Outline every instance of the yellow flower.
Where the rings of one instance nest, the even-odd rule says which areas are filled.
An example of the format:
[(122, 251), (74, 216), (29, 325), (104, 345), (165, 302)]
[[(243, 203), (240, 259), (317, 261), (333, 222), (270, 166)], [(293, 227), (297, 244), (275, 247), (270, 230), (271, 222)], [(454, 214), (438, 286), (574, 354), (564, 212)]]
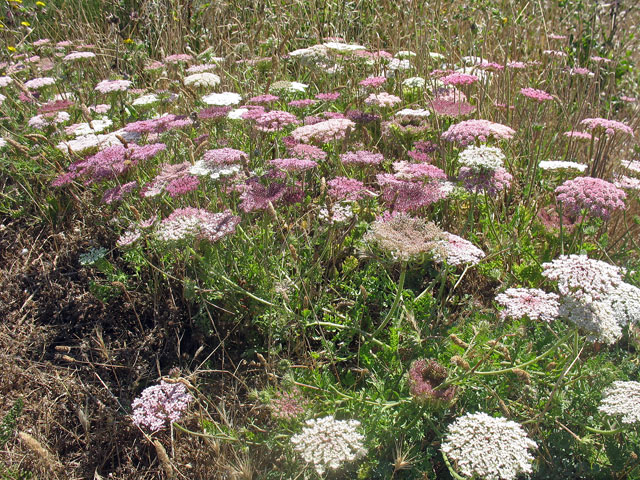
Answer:
[(7, 49), (11, 52), (15, 52), (17, 51), (15, 47), (13, 46), (8, 46)]
[(15, 3), (22, 4), (22, 0), (9, 0), (9, 2), (13, 2)]
[(133, 40), (130, 38), (128, 38), (124, 40), (125, 45), (126, 44), (130, 44), (133, 43)]
[(30, 25), (30, 23), (26, 21), (22, 21), (21, 24), (22, 26), (29, 27)]
[(47, 6), (46, 5), (45, 3), (41, 1), (37, 1), (36, 4), (36, 6), (43, 7)]

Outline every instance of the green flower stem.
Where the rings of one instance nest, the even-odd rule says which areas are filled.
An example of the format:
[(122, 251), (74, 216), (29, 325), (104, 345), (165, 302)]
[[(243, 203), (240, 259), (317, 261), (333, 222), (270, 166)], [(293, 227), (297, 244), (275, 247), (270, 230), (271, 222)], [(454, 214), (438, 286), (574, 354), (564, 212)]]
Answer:
[(583, 427), (589, 432), (603, 435), (612, 435), (617, 434), (622, 432), (627, 428), (623, 427), (620, 427), (616, 429), (610, 430), (603, 430), (597, 429), (587, 426)]
[(448, 470), (452, 477), (456, 480), (468, 480), (464, 477), (463, 477), (456, 472), (455, 471), (452, 466), (449, 460), (444, 451), (441, 451), (443, 459)]

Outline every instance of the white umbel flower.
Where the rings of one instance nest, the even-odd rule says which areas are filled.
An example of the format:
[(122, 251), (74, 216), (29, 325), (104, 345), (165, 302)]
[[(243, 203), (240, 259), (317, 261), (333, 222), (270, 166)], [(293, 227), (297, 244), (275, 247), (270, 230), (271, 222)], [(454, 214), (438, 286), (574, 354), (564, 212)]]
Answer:
[(541, 161), (539, 164), (539, 168), (543, 170), (566, 170), (570, 169), (577, 170), (583, 172), (587, 169), (588, 165), (570, 161), (555, 161), (551, 160), (549, 161)]
[(621, 416), (621, 422), (628, 424), (635, 424), (640, 422), (640, 382), (632, 381), (615, 381), (612, 386), (605, 390), (603, 399), (598, 409), (605, 414), (616, 416)]
[(357, 430), (361, 423), (356, 420), (336, 420), (332, 415), (317, 419), (307, 420), (302, 432), (290, 438), (295, 449), (306, 462), (313, 465), (318, 474), (323, 475), (326, 469), (337, 470), (344, 464), (361, 458), (367, 453), (363, 445), (364, 437)]
[(445, 441), (442, 445), (442, 451), (454, 462), (459, 472), (466, 476), (489, 480), (513, 480), (521, 473), (531, 473), (533, 457), (528, 450), (537, 448), (537, 444), (527, 437), (526, 431), (517, 423), (501, 417), (495, 418), (480, 412), (473, 414), (467, 414), (458, 418), (448, 427)]
[(471, 145), (461, 152), (458, 159), (461, 165), (476, 169), (495, 170), (502, 167), (505, 159), (504, 153), (498, 147), (491, 147), (484, 145), (478, 147), (473, 145)]
[(242, 98), (239, 94), (232, 92), (225, 92), (221, 93), (212, 93), (208, 95), (202, 97), (202, 101), (208, 105), (223, 106), (235, 105), (239, 103)]
[(183, 78), (184, 85), (192, 85), (196, 87), (201, 87), (205, 88), (209, 87), (213, 87), (219, 84), (221, 80), (219, 76), (215, 74), (208, 72), (204, 72), (200, 73), (196, 73)]

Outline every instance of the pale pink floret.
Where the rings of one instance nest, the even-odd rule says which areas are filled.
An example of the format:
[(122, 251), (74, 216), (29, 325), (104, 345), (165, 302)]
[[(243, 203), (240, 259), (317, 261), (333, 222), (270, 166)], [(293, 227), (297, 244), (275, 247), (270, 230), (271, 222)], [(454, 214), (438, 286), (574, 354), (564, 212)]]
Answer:
[(286, 127), (286, 126), (299, 123), (298, 118), (293, 114), (283, 111), (274, 110), (261, 114), (255, 121), (257, 129), (264, 132), (274, 132), (279, 131)]
[(551, 100), (553, 100), (553, 96), (543, 90), (536, 89), (532, 88), (522, 88), (520, 91), (521, 94), (536, 101), (541, 102)]
[(332, 119), (323, 121), (310, 125), (301, 126), (291, 132), (292, 137), (299, 142), (306, 143), (318, 142), (319, 143), (327, 143), (334, 140), (340, 139), (346, 136), (347, 132), (355, 127), (355, 123), (347, 119)]
[(107, 93), (119, 91), (127, 91), (133, 82), (126, 80), (102, 80), (94, 89), (102, 93)]
[(562, 205), (565, 212), (575, 215), (579, 215), (583, 210), (587, 210), (589, 215), (597, 218), (608, 219), (613, 211), (625, 209), (625, 201), (626, 195), (624, 191), (618, 188), (613, 184), (602, 179), (589, 177), (577, 177), (577, 178), (565, 181), (562, 185), (556, 188), (555, 192), (558, 200)]
[(607, 135), (613, 135), (617, 132), (623, 133), (634, 136), (634, 133), (632, 128), (620, 121), (612, 120), (601, 118), (588, 118), (581, 121), (580, 123), (590, 130), (604, 130)]
[(509, 127), (504, 125), (486, 120), (478, 119), (480, 120), (467, 120), (450, 126), (448, 130), (442, 134), (442, 138), (450, 142), (456, 142), (464, 146), (477, 141), (485, 142), (492, 137), (497, 140), (507, 139), (511, 139), (516, 132)]
[(317, 162), (312, 160), (296, 158), (278, 158), (270, 161), (269, 164), (281, 170), (291, 172), (296, 172), (305, 171), (314, 168), (318, 166)]
[(529, 288), (509, 288), (503, 293), (496, 296), (495, 300), (506, 309), (500, 311), (500, 317), (503, 319), (509, 318), (516, 319), (527, 317), (532, 320), (539, 320), (550, 322), (559, 316), (559, 295), (552, 293), (547, 293), (539, 289)]
[(189, 394), (184, 384), (180, 383), (168, 383), (163, 381), (158, 385), (152, 386), (145, 389), (140, 396), (135, 399), (132, 404), (133, 412), (133, 423), (139, 427), (143, 427), (153, 432), (157, 431), (179, 420), (189, 404), (193, 401), (193, 397)]
[(456, 72), (445, 76), (440, 79), (444, 85), (469, 85), (477, 82), (479, 79), (476, 75), (460, 73)]
[(401, 102), (400, 98), (394, 95), (392, 95), (386, 92), (382, 92), (378, 94), (371, 94), (366, 98), (364, 102), (368, 105), (372, 105), (384, 108), (385, 107), (391, 107)]

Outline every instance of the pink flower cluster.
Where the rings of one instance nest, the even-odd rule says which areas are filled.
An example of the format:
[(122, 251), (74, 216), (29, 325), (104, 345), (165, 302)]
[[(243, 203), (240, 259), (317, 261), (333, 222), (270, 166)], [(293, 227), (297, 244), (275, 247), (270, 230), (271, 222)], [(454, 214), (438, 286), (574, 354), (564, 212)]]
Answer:
[(263, 104), (275, 102), (281, 99), (280, 98), (280, 97), (270, 94), (263, 94), (265, 95), (254, 96), (247, 100), (248, 103), (259, 104)]
[(499, 192), (509, 188), (513, 179), (512, 175), (505, 170), (504, 168), (500, 167), (494, 170), (484, 169), (478, 169), (467, 167), (461, 167), (459, 173), (459, 179), (464, 185), (465, 189), (471, 192), (484, 193), (493, 196)]
[(301, 99), (299, 100), (293, 100), (289, 102), (288, 103), (289, 106), (295, 108), (306, 108), (313, 105), (317, 103), (317, 100), (311, 99)]
[(148, 429), (152, 432), (160, 430), (170, 424), (179, 420), (189, 404), (193, 401), (193, 397), (189, 394), (184, 384), (180, 383), (168, 383), (163, 381), (158, 385), (152, 386), (145, 389), (140, 396), (135, 399), (132, 404), (133, 412), (133, 423), (139, 427), (143, 427)]
[(297, 143), (288, 149), (289, 153), (293, 156), (299, 158), (311, 160), (325, 160), (327, 157), (327, 153), (318, 147), (313, 145), (305, 144), (297, 144)]
[(447, 193), (442, 187), (439, 182), (433, 181), (426, 183), (418, 181), (409, 181), (401, 180), (393, 175), (384, 173), (376, 176), (378, 182), (382, 189), (381, 199), (393, 210), (403, 212), (416, 210), (430, 205), (446, 197)]
[(343, 200), (356, 201), (370, 195), (368, 191), (365, 188), (363, 182), (358, 180), (345, 177), (337, 177), (327, 182), (328, 187), (328, 193), (334, 200)]
[(382, 86), (386, 81), (386, 77), (382, 76), (378, 76), (380, 77), (368, 77), (365, 79), (359, 82), (359, 85), (368, 88), (378, 88)]
[(382, 92), (378, 94), (371, 94), (363, 101), (367, 104), (377, 106), (382, 108), (387, 107), (391, 107), (401, 102), (400, 98), (394, 95), (392, 95), (386, 92)]
[(613, 135), (618, 132), (634, 136), (634, 133), (632, 128), (620, 121), (612, 120), (601, 118), (588, 118), (581, 121), (580, 123), (590, 130), (604, 130), (607, 135)]
[(532, 320), (541, 320), (546, 322), (550, 322), (558, 317), (559, 313), (559, 295), (552, 293), (547, 293), (539, 289), (527, 288), (509, 288), (503, 293), (496, 296), (495, 300), (501, 305), (506, 308), (500, 312), (500, 317), (503, 319), (509, 318), (516, 319), (527, 317)]
[(450, 142), (456, 142), (464, 146), (474, 142), (475, 140), (485, 142), (491, 137), (497, 140), (511, 139), (516, 132), (509, 127), (504, 125), (486, 120), (479, 119), (477, 120), (467, 120), (450, 126), (448, 130), (441, 135), (443, 139)]
[(288, 112), (276, 110), (272, 110), (261, 115), (255, 119), (256, 129), (265, 132), (274, 132), (279, 131), (286, 127), (286, 126), (299, 123), (297, 116)]
[(236, 227), (240, 222), (240, 217), (233, 215), (229, 210), (218, 213), (213, 213), (203, 209), (199, 209), (191, 207), (187, 207), (174, 210), (167, 218), (163, 220), (156, 231), (156, 236), (161, 240), (166, 242), (183, 240), (189, 238), (193, 238), (215, 242), (226, 236), (234, 233)]
[(55, 79), (51, 77), (38, 77), (25, 82), (24, 85), (27, 89), (38, 89), (42, 88), (46, 86), (52, 85), (55, 83)]
[(105, 191), (102, 198), (102, 202), (107, 204), (111, 204), (117, 201), (121, 200), (127, 195), (135, 190), (138, 185), (137, 181), (132, 181), (122, 185), (114, 187)]
[(575, 138), (581, 140), (590, 140), (592, 139), (592, 135), (586, 132), (574, 131), (566, 131), (568, 132), (564, 132), (564, 135), (569, 138)]
[(449, 238), (441, 244), (444, 250), (444, 261), (450, 265), (455, 266), (465, 264), (469, 264), (474, 265), (480, 262), (485, 256), (484, 252), (469, 241), (456, 235), (446, 232)]
[(626, 195), (624, 191), (618, 188), (613, 184), (602, 179), (589, 177), (576, 177), (578, 178), (568, 180), (555, 189), (556, 197), (566, 211), (574, 215), (578, 215), (583, 210), (587, 210), (589, 215), (597, 218), (608, 219), (613, 211), (625, 208), (625, 201)]
[(133, 82), (126, 80), (102, 80), (94, 89), (102, 93), (107, 93), (121, 91), (127, 91)]
[(437, 390), (435, 389), (446, 380), (447, 376), (446, 369), (434, 360), (419, 359), (413, 362), (410, 367), (408, 375), (410, 391), (411, 395), (418, 401), (423, 402), (438, 401), (448, 403), (454, 398), (456, 391), (456, 386), (450, 386), (444, 389)]
[(443, 180), (447, 178), (447, 176), (443, 170), (434, 165), (427, 163), (411, 163), (404, 161), (394, 162), (392, 166), (394, 168), (396, 177), (403, 180), (424, 179), (438, 179)]
[(197, 189), (199, 182), (198, 178), (188, 173), (191, 166), (190, 162), (185, 162), (178, 164), (169, 164), (163, 165), (161, 172), (155, 177), (153, 181), (146, 185), (140, 194), (145, 197), (149, 197), (156, 196), (165, 191), (172, 197), (176, 197)]
[(365, 166), (368, 165), (379, 165), (384, 159), (383, 155), (378, 153), (367, 151), (360, 150), (355, 152), (348, 152), (340, 155), (340, 161), (344, 164), (353, 164)]
[(300, 172), (308, 170), (314, 168), (318, 166), (317, 162), (312, 160), (296, 158), (278, 158), (270, 161), (269, 164), (280, 170), (291, 172)]
[(193, 56), (188, 54), (174, 54), (168, 56), (164, 58), (164, 62), (169, 63), (189, 62), (193, 60)]
[(332, 92), (330, 93), (319, 93), (315, 95), (315, 98), (322, 101), (333, 101), (337, 100), (340, 96), (340, 92)]
[(204, 153), (203, 158), (204, 162), (213, 165), (226, 165), (244, 163), (248, 160), (248, 155), (244, 152), (236, 149), (224, 147), (224, 148), (208, 150)]
[(271, 410), (273, 417), (283, 420), (292, 420), (301, 416), (305, 410), (306, 404), (299, 390), (295, 389), (291, 392), (278, 392), (272, 400), (269, 406)]
[(455, 72), (440, 78), (440, 79), (443, 84), (448, 85), (469, 85), (477, 82), (480, 79), (475, 75)]
[(178, 128), (182, 128), (193, 124), (193, 121), (188, 117), (183, 115), (179, 116), (173, 114), (169, 114), (155, 119), (143, 120), (130, 123), (125, 126), (125, 130), (128, 132), (133, 132), (142, 134), (147, 133), (159, 133)]
[(452, 101), (441, 98), (436, 98), (429, 103), (430, 108), (438, 115), (452, 117), (465, 116), (474, 112), (476, 107), (464, 101)]
[[(288, 185), (282, 181), (274, 180), (274, 178), (281, 178), (272, 173), (268, 173), (261, 178), (257, 177), (250, 178), (241, 188), (242, 192), (240, 196), (241, 203), (238, 207), (245, 212), (249, 212), (266, 209), (269, 203), (274, 205), (278, 203), (287, 204), (291, 204), (299, 202), (302, 198), (302, 190), (296, 185)], [(262, 182), (268, 182), (266, 185)]]
[(528, 88), (522, 88), (520, 91), (521, 94), (536, 101), (541, 102), (551, 100), (553, 100), (554, 97), (548, 93), (542, 90), (526, 87)]
[(310, 125), (301, 126), (292, 131), (291, 135), (296, 141), (304, 143), (311, 143), (315, 142), (322, 143), (326, 143), (346, 137), (348, 131), (355, 127), (355, 123), (347, 119), (332, 119), (323, 121)]

